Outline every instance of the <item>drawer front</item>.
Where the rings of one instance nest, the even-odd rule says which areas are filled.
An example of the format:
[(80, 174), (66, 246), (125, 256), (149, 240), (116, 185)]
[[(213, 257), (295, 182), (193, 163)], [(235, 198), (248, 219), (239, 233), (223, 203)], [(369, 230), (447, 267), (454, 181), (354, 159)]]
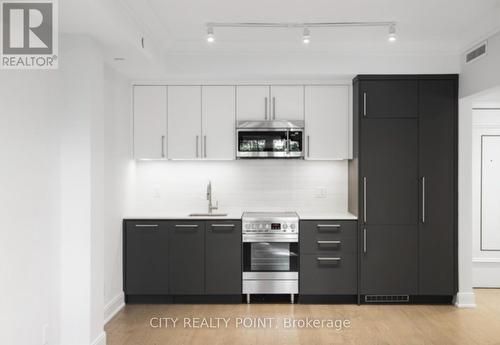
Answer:
[(336, 255), (301, 255), (300, 266), (300, 294), (307, 295), (353, 295), (357, 293), (357, 266), (356, 255), (352, 253), (348, 254), (343, 253)]
[(316, 254), (320, 255), (325, 254), (346, 253), (350, 253), (354, 254), (357, 253), (357, 243), (355, 237), (345, 237), (332, 238), (325, 236), (319, 236), (319, 237), (305, 241), (301, 242), (300, 253), (305, 254)]
[(337, 252), (341, 251), (347, 253), (356, 253), (356, 221), (332, 221), (301, 221), (300, 226), (300, 252), (306, 254), (318, 254), (330, 252)]

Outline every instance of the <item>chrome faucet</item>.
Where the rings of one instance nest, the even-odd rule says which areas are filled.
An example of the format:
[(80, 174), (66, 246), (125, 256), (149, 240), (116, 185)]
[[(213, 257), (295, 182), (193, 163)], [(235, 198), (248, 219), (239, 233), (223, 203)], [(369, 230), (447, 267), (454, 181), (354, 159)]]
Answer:
[(216, 201), (216, 205), (214, 206), (213, 207), (212, 198), (212, 188), (211, 181), (209, 181), (209, 183), (207, 187), (207, 191), (208, 209), (208, 213), (210, 213), (210, 215), (213, 211), (214, 210), (218, 209), (218, 201)]

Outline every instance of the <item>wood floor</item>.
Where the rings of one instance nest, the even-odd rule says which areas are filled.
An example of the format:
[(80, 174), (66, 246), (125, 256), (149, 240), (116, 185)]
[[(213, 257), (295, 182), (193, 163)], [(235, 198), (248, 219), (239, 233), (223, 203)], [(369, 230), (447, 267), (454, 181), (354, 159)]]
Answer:
[[(289, 345), (300, 344), (308, 345), (321, 344), (353, 344), (386, 345), (390, 344), (419, 345), (427, 344), (446, 345), (450, 344), (479, 345), (500, 345), (500, 289), (476, 289), (476, 295), (478, 307), (474, 309), (459, 309), (452, 306), (412, 305), (297, 305), (279, 304), (203, 305), (127, 305), (106, 327), (108, 345), (227, 344)], [(334, 328), (285, 328), (285, 318), (303, 320), (308, 317), (314, 319), (349, 320), (352, 325), (339, 331)], [(222, 320), (219, 328), (185, 328), (183, 322), (185, 317), (194, 325), (193, 317), (212, 319), (212, 326), (216, 326), (216, 318), (231, 318), (226, 329)], [(237, 318), (272, 318), (267, 324), (272, 324), (271, 328), (252, 328), (236, 327)], [(168, 327), (154, 328), (149, 324), (152, 318), (170, 318), (179, 318), (175, 329), (170, 322)], [(158, 319), (153, 319), (153, 326), (158, 326)], [(265, 322), (261, 319), (261, 327)]]

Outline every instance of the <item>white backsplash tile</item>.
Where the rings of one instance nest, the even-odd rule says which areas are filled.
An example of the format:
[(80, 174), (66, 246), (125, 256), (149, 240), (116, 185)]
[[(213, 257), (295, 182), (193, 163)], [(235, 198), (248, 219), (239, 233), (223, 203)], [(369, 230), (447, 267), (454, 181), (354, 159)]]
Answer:
[[(140, 215), (148, 214), (206, 212), (207, 205), (206, 192), (208, 181), (212, 180), (213, 200), (219, 200), (219, 212), (227, 212), (245, 210), (288, 210), (318, 212), (342, 212), (347, 210), (347, 161), (324, 161), (278, 160), (239, 160), (235, 161), (167, 161), (135, 162), (133, 188), (133, 196), (128, 213)], [(324, 197), (318, 197), (317, 191), (321, 189), (327, 190)]]

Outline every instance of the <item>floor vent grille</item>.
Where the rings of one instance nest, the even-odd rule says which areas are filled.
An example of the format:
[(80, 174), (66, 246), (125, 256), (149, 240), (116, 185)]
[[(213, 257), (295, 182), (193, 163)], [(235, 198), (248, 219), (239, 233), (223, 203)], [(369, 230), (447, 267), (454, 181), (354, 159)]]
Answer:
[(365, 298), (365, 302), (370, 303), (400, 303), (409, 302), (409, 295), (366, 295)]
[(465, 53), (465, 63), (469, 63), (487, 54), (487, 42), (485, 41), (479, 45), (469, 51)]

